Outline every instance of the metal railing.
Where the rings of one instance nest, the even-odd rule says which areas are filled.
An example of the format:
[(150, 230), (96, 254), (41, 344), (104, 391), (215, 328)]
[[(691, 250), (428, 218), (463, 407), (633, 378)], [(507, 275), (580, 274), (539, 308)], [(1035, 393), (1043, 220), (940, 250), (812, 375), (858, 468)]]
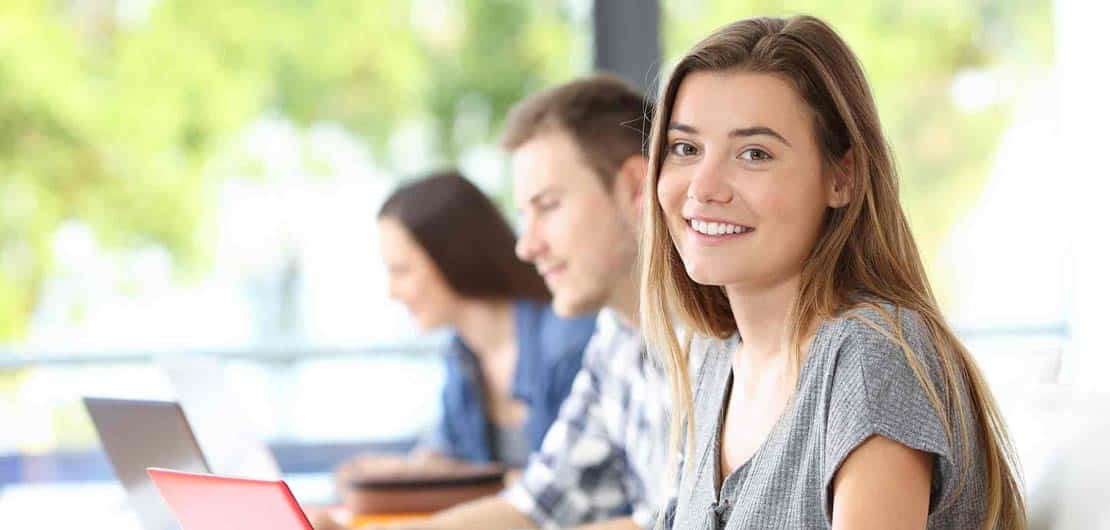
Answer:
[[(100, 351), (32, 351), (0, 348), (0, 371), (36, 367), (94, 365), (99, 364), (136, 364), (152, 362), (163, 356), (204, 356), (231, 361), (248, 361), (280, 364), (314, 360), (371, 357), (395, 355), (433, 356), (443, 344), (435, 341), (410, 341), (410, 342), (354, 347), (337, 347), (294, 345), (282, 345), (235, 349), (153, 351), (145, 350), (104, 352)], [(963, 340), (987, 340), (997, 338), (1030, 338), (1066, 340), (1070, 335), (1070, 328), (1066, 321), (1041, 325), (1019, 326), (964, 327), (956, 330)]]
[(67, 352), (0, 349), (0, 371), (43, 367), (115, 364), (139, 364), (153, 362), (162, 357), (173, 356), (201, 356), (230, 361), (246, 361), (281, 364), (295, 362), (326, 359), (359, 358), (400, 355), (435, 356), (441, 345), (431, 341), (410, 342), (359, 347), (329, 347), (293, 345), (260, 347), (236, 349), (186, 350), (153, 351), (149, 350), (119, 351), (75, 351)]

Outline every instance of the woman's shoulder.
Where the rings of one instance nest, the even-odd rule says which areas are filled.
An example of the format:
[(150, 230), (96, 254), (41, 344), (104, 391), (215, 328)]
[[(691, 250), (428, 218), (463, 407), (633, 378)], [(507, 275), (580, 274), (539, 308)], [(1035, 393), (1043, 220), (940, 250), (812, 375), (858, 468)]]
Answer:
[(592, 332), (596, 324), (597, 316), (596, 312), (568, 317), (557, 315), (551, 303), (527, 299), (520, 299), (515, 301), (515, 305), (517, 318), (522, 318), (528, 326), (551, 332), (577, 332), (578, 334)]
[(915, 310), (885, 302), (864, 302), (849, 308), (824, 323), (821, 332), (829, 350), (858, 349), (865, 351), (884, 351), (893, 346), (900, 347), (904, 344), (919, 355), (926, 355), (933, 350), (932, 338), (929, 326), (921, 313)]
[(517, 300), (516, 306), (518, 342), (520, 355), (534, 357), (537, 361), (545, 363), (559, 362), (567, 357), (580, 358), (595, 329), (597, 315), (593, 313), (569, 318), (558, 315), (549, 303), (530, 300)]
[(570, 333), (577, 337), (583, 334), (587, 336), (595, 329), (598, 314), (593, 312), (567, 317), (562, 316), (558, 314), (550, 303), (543, 303), (540, 309), (541, 318), (545, 326), (559, 331), (563, 333)]
[(885, 400), (882, 394), (903, 394), (902, 400), (908, 394), (926, 398), (930, 392), (921, 386), (923, 375), (933, 389), (939, 391), (943, 389), (944, 383), (942, 363), (927, 321), (919, 311), (887, 303), (866, 303), (849, 309), (827, 322), (825, 328), (815, 341), (811, 353), (819, 357), (814, 365), (821, 366), (820, 371), (828, 374), (833, 388), (861, 388), (871, 400)]
[(919, 311), (885, 302), (867, 302), (848, 309), (823, 324), (808, 353), (815, 357), (806, 362), (812, 369), (827, 374), (835, 387), (859, 386), (871, 393), (887, 389), (919, 386), (919, 376), (925, 376), (937, 390), (943, 386), (943, 365), (927, 321)]

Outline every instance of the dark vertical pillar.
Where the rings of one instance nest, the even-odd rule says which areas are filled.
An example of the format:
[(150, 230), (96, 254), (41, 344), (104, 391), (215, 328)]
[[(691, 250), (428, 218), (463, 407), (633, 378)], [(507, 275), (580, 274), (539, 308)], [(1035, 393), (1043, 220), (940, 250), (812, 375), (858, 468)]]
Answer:
[(594, 28), (594, 66), (596, 70), (614, 73), (644, 90), (650, 97), (654, 97), (656, 81), (659, 72), (660, 54), (660, 16), (658, 0), (595, 0), (593, 10)]

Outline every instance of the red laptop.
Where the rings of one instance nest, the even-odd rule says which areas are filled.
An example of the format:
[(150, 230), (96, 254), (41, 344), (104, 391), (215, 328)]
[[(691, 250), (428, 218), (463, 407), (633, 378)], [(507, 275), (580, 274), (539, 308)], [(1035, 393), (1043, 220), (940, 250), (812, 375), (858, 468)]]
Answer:
[(311, 526), (287, 485), (282, 481), (252, 480), (183, 472), (148, 467), (147, 472), (181, 525), (183, 530), (312, 530)]

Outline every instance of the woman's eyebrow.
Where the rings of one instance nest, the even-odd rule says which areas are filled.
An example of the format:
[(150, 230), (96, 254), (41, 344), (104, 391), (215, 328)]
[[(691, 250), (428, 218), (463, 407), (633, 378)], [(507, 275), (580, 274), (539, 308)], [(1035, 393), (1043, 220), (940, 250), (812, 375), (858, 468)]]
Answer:
[(698, 130), (691, 126), (677, 122), (671, 122), (668, 127), (668, 130), (673, 130), (686, 133), (693, 134), (698, 134)]
[[(753, 126), (751, 127), (733, 129), (728, 135), (729, 137), (766, 136), (770, 136), (779, 140), (788, 146), (792, 147), (789, 141), (782, 135), (771, 128), (766, 126)], [(696, 135), (700, 133), (697, 129), (689, 125), (678, 122), (671, 122), (667, 129)]]
[(760, 135), (769, 136), (776, 138), (788, 146), (793, 146), (782, 135), (769, 127), (763, 126), (753, 126), (753, 127), (733, 129), (733, 130), (729, 132), (729, 137), (737, 137), (756, 136)]

